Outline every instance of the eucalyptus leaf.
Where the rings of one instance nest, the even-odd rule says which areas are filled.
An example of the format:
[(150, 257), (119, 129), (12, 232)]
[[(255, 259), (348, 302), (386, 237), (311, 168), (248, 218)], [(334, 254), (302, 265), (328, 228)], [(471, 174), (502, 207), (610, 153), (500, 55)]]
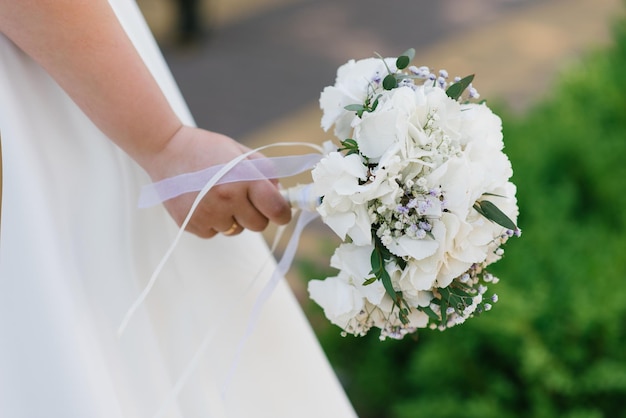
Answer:
[(517, 228), (516, 224), (494, 204), (486, 199), (482, 201), (478, 201), (474, 204), (474, 208), (482, 215), (489, 220), (511, 230), (516, 230)]
[(453, 294), (450, 295), (449, 304), (450, 306), (454, 307), (455, 311), (456, 310), (459, 304), (463, 304), (463, 300), (459, 297)]
[(357, 116), (361, 118), (364, 112), (368, 110), (365, 106), (358, 104), (352, 104), (344, 107), (345, 110), (352, 111), (356, 112)]
[(409, 323), (408, 315), (409, 313), (408, 309), (404, 308), (399, 310), (399, 314), (398, 316), (401, 322), (405, 325)]
[(377, 275), (377, 272), (383, 268), (383, 260), (381, 255), (377, 248), (375, 247), (372, 252), (371, 255), (371, 260), (372, 272)]
[(447, 288), (439, 288), (438, 290), (442, 297), (441, 300), (446, 302), (449, 300), (450, 296), (450, 290)]
[(389, 260), (393, 257), (391, 253), (387, 247), (383, 245), (379, 237), (373, 232), (373, 235), (375, 239), (375, 247), (379, 252), (384, 260)]
[(379, 277), (381, 280), (383, 284), (386, 291), (392, 299), (393, 300), (395, 304), (399, 306), (398, 300), (398, 296), (395, 290), (392, 285), (391, 278), (386, 270), (387, 269), (383, 269), (378, 272), (380, 272), (380, 276)]
[(458, 100), (468, 86), (470, 85), (474, 78), (473, 74), (463, 78), (459, 81), (450, 85), (446, 91), (446, 95), (454, 100)]
[(405, 56), (409, 58), (409, 61), (411, 61), (414, 59), (415, 55), (415, 49), (413, 48), (409, 48), (400, 55)]
[(354, 139), (349, 138), (342, 141), (341, 140), (341, 144), (343, 147), (338, 149), (338, 151), (348, 151), (346, 155), (357, 154), (359, 153), (358, 144)]
[(345, 105), (344, 109), (350, 111), (362, 111), (367, 109), (362, 105), (360, 104), (351, 104), (346, 106)]
[(487, 216), (478, 202), (475, 202), (473, 206), (474, 209), (482, 216), (488, 219)]
[(351, 152), (358, 152), (358, 143), (353, 139), (348, 138), (347, 140), (341, 141), (341, 145), (344, 147), (338, 150), (342, 151), (344, 150), (348, 150)]
[(383, 88), (386, 90), (391, 90), (397, 87), (397, 80), (394, 74), (388, 74), (383, 80)]
[(440, 312), (441, 314), (441, 321), (444, 325), (447, 321), (447, 308), (449, 307), (448, 303), (442, 303)]
[(487, 192), (482, 194), (484, 195), (482, 196), (492, 196), (497, 197), (506, 198), (506, 196), (498, 194), (493, 193), (489, 193)]
[(409, 65), (410, 61), (410, 59), (409, 57), (405, 55), (402, 55), (398, 57), (396, 61), (396, 68), (400, 70), (405, 68)]
[(432, 319), (436, 321), (439, 321), (440, 319), (438, 315), (428, 306), (424, 307), (421, 307), (418, 309), (425, 313)]
[(373, 283), (378, 279), (374, 276), (364, 281), (362, 285), (365, 286), (369, 285)]
[(379, 100), (382, 95), (378, 95), (371, 105), (370, 110), (371, 112), (375, 111), (379, 103)]
[(463, 297), (471, 297), (468, 293), (461, 289), (457, 288), (455, 288), (454, 293), (456, 296)]

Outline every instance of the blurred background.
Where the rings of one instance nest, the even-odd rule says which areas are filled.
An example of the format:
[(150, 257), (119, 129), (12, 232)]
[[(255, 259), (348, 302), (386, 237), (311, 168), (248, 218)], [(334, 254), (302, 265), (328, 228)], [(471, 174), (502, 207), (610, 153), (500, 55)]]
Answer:
[(343, 0), (138, 0), (199, 126), (230, 135), (252, 147), (279, 141), (304, 141), (320, 143), (331, 137), (321, 130), (317, 100), (323, 87), (334, 83), (336, 68), (347, 61), (374, 55), (395, 56), (412, 46), (417, 52), (414, 64), (446, 69), (453, 75), (476, 74), (474, 85), (503, 120), (506, 149), (515, 172), (523, 236), (508, 243), (505, 258), (490, 269), (502, 279), (495, 289), (501, 299), (491, 312), (445, 332), (425, 330), (416, 338), (380, 343), (374, 332), (365, 338), (340, 337), (338, 328), (328, 324), (320, 310), (307, 299), (305, 280), (329, 276), (328, 260), (338, 241), (319, 223), (308, 229), (289, 279), (361, 418), (464, 417), (472, 418), (541, 417), (591, 418), (626, 417), (626, 88), (626, 4), (621, 0)]

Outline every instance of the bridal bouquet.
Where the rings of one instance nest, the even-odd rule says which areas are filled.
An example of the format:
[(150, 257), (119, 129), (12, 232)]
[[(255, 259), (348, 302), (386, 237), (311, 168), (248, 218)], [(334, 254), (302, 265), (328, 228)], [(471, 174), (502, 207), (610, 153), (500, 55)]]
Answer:
[(337, 276), (309, 282), (309, 294), (323, 309), (329, 320), (343, 329), (343, 334), (365, 335), (373, 326), (381, 330), (381, 338), (400, 338), (421, 328), (446, 329), (490, 308), (497, 300), (497, 294), (488, 295), (488, 285), (499, 281), (485, 269), (503, 256), (502, 245), (512, 236), (521, 234), (516, 223), (518, 212), (510, 162), (504, 153), (500, 119), (483, 103), (471, 102), (479, 97), (472, 85), (473, 76), (450, 79), (444, 69), (433, 75), (429, 68), (409, 66), (415, 51), (409, 50), (397, 58), (372, 58), (348, 62), (339, 68), (335, 85), (326, 87), (321, 94), (322, 126), (327, 131), (332, 125), (339, 144), (326, 143), (324, 156), (312, 171), (314, 192), (323, 199), (317, 209), (323, 220), (343, 241), (331, 258), (331, 266), (338, 270)]

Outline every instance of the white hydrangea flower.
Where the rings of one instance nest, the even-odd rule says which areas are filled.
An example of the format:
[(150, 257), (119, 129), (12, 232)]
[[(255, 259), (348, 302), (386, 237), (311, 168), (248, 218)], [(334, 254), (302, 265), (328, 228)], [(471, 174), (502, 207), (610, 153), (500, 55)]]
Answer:
[(364, 308), (364, 299), (360, 292), (344, 278), (337, 276), (333, 277), (329, 277), (324, 280), (311, 280), (308, 284), (309, 297), (323, 308), (325, 316), (333, 323), (342, 328), (346, 328), (347, 324)]
[(385, 293), (384, 286), (379, 280), (364, 286), (364, 282), (372, 276), (370, 264), (362, 261), (369, 259), (373, 249), (373, 245), (359, 246), (349, 243), (344, 243), (339, 246), (331, 258), (331, 266), (339, 270), (339, 275), (346, 278), (369, 303), (376, 305), (381, 301)]
[(355, 204), (351, 198), (363, 189), (361, 182), (367, 180), (367, 168), (363, 166), (360, 157), (355, 154), (344, 156), (338, 152), (331, 152), (324, 157), (312, 171), (314, 192), (325, 197), (317, 210), (324, 220), (333, 230), (339, 236), (343, 239), (348, 235), (359, 244), (363, 245), (371, 243), (370, 220), (366, 204)]
[(395, 59), (388, 58), (384, 61), (377, 58), (370, 58), (357, 61), (351, 60), (338, 68), (335, 84), (324, 89), (320, 97), (320, 106), (323, 112), (321, 126), (326, 131), (335, 124), (335, 134), (341, 140), (351, 137), (351, 124), (355, 116), (354, 112), (349, 112), (344, 109), (347, 105), (364, 103), (370, 92), (372, 85), (379, 85), (387, 72), (387, 67), (395, 72)]

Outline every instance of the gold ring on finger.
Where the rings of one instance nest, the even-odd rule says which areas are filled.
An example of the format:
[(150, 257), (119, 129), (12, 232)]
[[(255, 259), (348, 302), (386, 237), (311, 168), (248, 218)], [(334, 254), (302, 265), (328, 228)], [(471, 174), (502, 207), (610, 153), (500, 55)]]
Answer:
[(236, 222), (234, 222), (230, 228), (226, 231), (223, 232), (223, 235), (229, 236), (232, 235), (239, 229), (240, 225)]

